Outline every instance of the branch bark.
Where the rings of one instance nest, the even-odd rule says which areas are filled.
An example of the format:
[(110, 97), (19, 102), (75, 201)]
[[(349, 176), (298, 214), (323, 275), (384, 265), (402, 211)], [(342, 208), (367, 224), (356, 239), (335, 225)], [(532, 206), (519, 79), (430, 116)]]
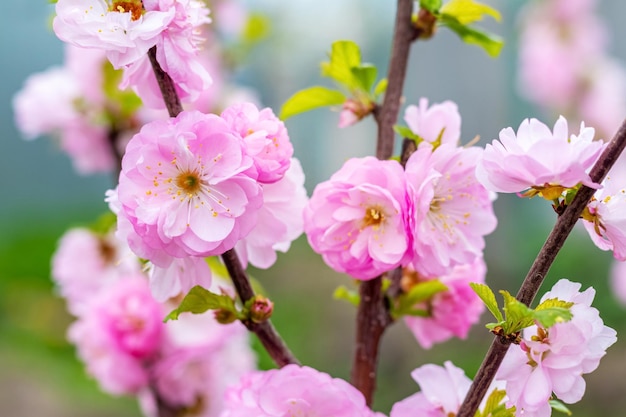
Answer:
[[(582, 212), (596, 191), (584, 185), (558, 219), (552, 231), (541, 249), (529, 271), (516, 297), (520, 301), (527, 305), (531, 303), (538, 292), (541, 285), (563, 244), (579, 218)], [(477, 373), (466, 397), (458, 412), (457, 417), (473, 417), (488, 389), (509, 347), (509, 343), (503, 343), (498, 336), (493, 341), (491, 346)], [(591, 171), (590, 176), (594, 182), (599, 183), (603, 180), (626, 146), (626, 119)]]

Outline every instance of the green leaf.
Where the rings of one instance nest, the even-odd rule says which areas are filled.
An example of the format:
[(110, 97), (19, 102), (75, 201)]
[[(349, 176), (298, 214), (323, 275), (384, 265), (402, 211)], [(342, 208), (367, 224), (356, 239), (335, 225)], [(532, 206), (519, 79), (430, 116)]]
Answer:
[(562, 402), (558, 400), (552, 399), (553, 400), (549, 400), (549, 405), (550, 403), (551, 408), (555, 410), (570, 416), (572, 415), (572, 413)]
[(351, 71), (354, 77), (358, 83), (360, 88), (366, 92), (369, 92), (373, 86), (376, 80), (377, 74), (377, 68), (370, 64), (365, 64), (358, 67), (352, 67)]
[(376, 99), (377, 97), (385, 92), (387, 88), (388, 82), (387, 78), (383, 78), (378, 82), (374, 88), (374, 98)]
[(393, 128), (395, 132), (403, 138), (413, 139), (417, 143), (419, 143), (423, 141), (423, 140), (420, 136), (413, 132), (409, 127), (400, 125), (394, 125)]
[(339, 286), (334, 292), (333, 296), (335, 299), (348, 301), (350, 303), (356, 306), (358, 306), (360, 302), (360, 298), (359, 294), (355, 291), (351, 290), (344, 286)]
[(411, 307), (420, 302), (427, 301), (431, 299), (435, 294), (445, 291), (449, 288), (439, 280), (435, 279), (419, 283), (411, 288), (408, 293), (404, 295), (405, 300)]
[(321, 66), (322, 70), (322, 75), (332, 78), (340, 84), (344, 85), (351, 90), (357, 88), (359, 84), (352, 71), (353, 67), (361, 67), (361, 57), (360, 50), (357, 44), (352, 41), (343, 40), (341, 41), (336, 41), (332, 44), (329, 62), (323, 62)]
[(253, 13), (249, 15), (249, 16), (243, 31), (242, 37), (245, 42), (252, 43), (256, 43), (268, 36), (270, 29), (270, 23), (269, 19), (265, 16), (261, 14), (257, 13)]
[(438, 20), (440, 24), (447, 27), (456, 33), (464, 42), (482, 47), (491, 57), (496, 57), (499, 55), (504, 44), (503, 40), (495, 35), (484, 32), (478, 29), (472, 28), (461, 23), (456, 17), (445, 14), (440, 15)]
[(109, 211), (99, 216), (97, 220), (89, 226), (90, 230), (97, 234), (104, 235), (111, 231), (112, 228), (116, 225), (117, 221), (117, 217), (114, 213)]
[(346, 99), (345, 95), (339, 91), (319, 86), (315, 86), (297, 92), (288, 99), (282, 106), (280, 114), (280, 118), (284, 120), (292, 116), (321, 107), (343, 104)]
[(442, 6), (442, 0), (420, 0), (419, 5), (420, 3), (420, 8), (425, 9), (431, 12), (436, 14), (440, 9)]
[(224, 279), (228, 279), (229, 275), (226, 266), (219, 260), (221, 259), (217, 256), (206, 257), (206, 260), (212, 272), (217, 275), (224, 278)]
[(236, 312), (234, 301), (227, 295), (216, 294), (209, 291), (200, 286), (194, 286), (184, 298), (178, 308), (169, 313), (164, 320), (166, 322), (170, 320), (177, 320), (180, 314), (184, 312), (190, 312), (194, 314), (200, 314), (210, 310), (224, 309), (230, 311)]
[(544, 328), (550, 327), (557, 323), (571, 320), (572, 316), (570, 309), (574, 304), (573, 302), (567, 302), (556, 298), (552, 298), (544, 301), (535, 308), (534, 313), (535, 320), (539, 322)]
[(115, 70), (107, 60), (103, 67), (103, 89), (106, 97), (110, 99), (110, 101), (116, 103), (118, 107), (116, 110), (120, 113), (111, 115), (112, 123), (116, 123), (116, 118), (120, 116), (126, 118), (131, 116), (141, 107), (142, 103), (141, 99), (130, 89), (124, 90), (120, 90), (118, 87), (122, 77), (122, 70)]
[(534, 322), (534, 311), (516, 299), (509, 293), (506, 291), (500, 291), (500, 292), (504, 298), (504, 305), (503, 309), (505, 313), (505, 323), (503, 327), (505, 334), (512, 334), (532, 325)]
[(476, 417), (514, 417), (514, 412), (515, 408), (513, 407), (507, 409), (506, 405), (503, 401), (507, 395), (505, 390), (494, 389), (487, 398), (484, 409), (480, 412), (476, 412)]
[(488, 309), (496, 319), (500, 322), (504, 321), (503, 315), (500, 310), (494, 294), (493, 292), (487, 285), (478, 283), (469, 283), (470, 286), (483, 302)]
[(440, 13), (443, 14), (455, 17), (460, 24), (467, 25), (482, 20), (485, 15), (490, 16), (499, 22), (501, 19), (500, 13), (495, 9), (488, 5), (472, 0), (451, 0), (440, 9)]

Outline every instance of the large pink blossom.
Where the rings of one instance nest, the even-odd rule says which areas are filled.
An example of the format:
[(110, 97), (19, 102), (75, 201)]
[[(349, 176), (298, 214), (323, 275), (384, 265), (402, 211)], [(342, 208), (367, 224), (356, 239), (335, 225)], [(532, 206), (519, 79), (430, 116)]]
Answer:
[(472, 381), (466, 376), (463, 370), (446, 361), (443, 367), (431, 364), (424, 365), (414, 370), (411, 375), (415, 381), (419, 384), (421, 391), (394, 404), (389, 417), (448, 417), (456, 414), (468, 391)]
[(410, 240), (407, 228), (407, 218), (408, 208), (404, 176), (401, 166), (395, 161), (381, 161), (372, 157), (350, 159), (327, 181), (318, 185), (304, 211), (304, 229), (312, 248), (323, 256), (326, 263), (335, 270), (349, 274), (358, 279), (371, 279), (406, 262)]
[(149, 384), (148, 363), (155, 359), (163, 340), (163, 325), (164, 309), (151, 296), (145, 277), (138, 274), (119, 280), (99, 293), (94, 301), (90, 303), (89, 307), (69, 329), (69, 339), (77, 346), (79, 355), (86, 364), (89, 372), (97, 379), (103, 390), (115, 394), (135, 394)]
[(484, 283), (486, 272), (486, 266), (482, 258), (477, 258), (472, 264), (455, 266), (450, 274), (440, 277), (439, 280), (448, 287), (446, 291), (437, 294), (425, 305), (416, 307), (423, 307), (430, 312), (430, 317), (423, 317), (405, 316), (405, 322), (421, 346), (427, 349), (454, 336), (465, 339), (472, 325), (476, 323), (484, 309), (484, 305), (469, 285), (470, 282)]
[(536, 119), (523, 120), (516, 134), (511, 127), (501, 130), (498, 140), (486, 145), (485, 151), (478, 163), (476, 174), (482, 184), (490, 190), (498, 192), (518, 193), (534, 187), (540, 190), (563, 187), (567, 188), (582, 184), (596, 188), (599, 186), (590, 179), (588, 173), (605, 146), (602, 142), (594, 141), (594, 129), (581, 124), (579, 135), (568, 133), (567, 121), (561, 116), (555, 124), (553, 131)]
[(411, 105), (406, 108), (404, 119), (413, 133), (420, 136), (425, 142), (433, 144), (439, 141), (442, 144), (447, 143), (456, 146), (460, 140), (461, 130), (461, 117), (458, 111), (457, 105), (451, 101), (446, 101), (428, 106), (428, 99), (422, 97), (419, 102), (419, 106)]
[(253, 103), (241, 103), (232, 105), (224, 110), (221, 116), (233, 130), (239, 133), (243, 139), (246, 152), (254, 159), (254, 165), (258, 172), (258, 181), (265, 183), (272, 183), (281, 179), (289, 167), (294, 148), (291, 143), (284, 123), (278, 119), (270, 108), (259, 110)]
[(408, 194), (411, 201), (410, 230), (414, 237), (413, 250), (413, 265), (420, 274), (427, 276), (440, 276), (449, 273), (453, 266), (473, 263), (477, 257), (481, 257), (484, 246), (484, 236), (495, 229), (497, 221), (493, 212), (491, 195), (477, 180), (475, 174), (476, 164), (482, 152), (479, 148), (458, 148), (450, 144), (443, 144), (434, 150), (430, 147), (421, 147), (411, 155), (406, 165), (406, 174)]
[(276, 182), (262, 185), (264, 203), (258, 214), (257, 224), (248, 236), (238, 242), (236, 248), (241, 261), (244, 265), (248, 262), (259, 268), (268, 268), (275, 263), (277, 256), (276, 251), (287, 252), (292, 242), (303, 233), (303, 222), (302, 213), (308, 201), (304, 182), (305, 178), (300, 162), (293, 157), (290, 166), (282, 179)]
[(238, 240), (246, 236), (255, 225), (257, 212), (262, 203), (262, 190), (255, 180), (244, 173), (252, 167), (252, 160), (244, 152), (237, 134), (232, 131), (220, 117), (196, 112), (182, 112), (178, 117), (164, 121), (158, 121), (147, 124), (130, 141), (123, 159), (118, 190), (118, 196), (121, 207), (119, 216), (124, 217), (131, 226), (134, 233), (127, 233), (129, 244), (135, 253), (162, 267), (170, 267), (171, 257), (184, 258), (189, 256), (202, 257), (220, 254), (234, 247)]
[(98, 235), (87, 229), (75, 228), (65, 233), (59, 242), (58, 248), (52, 259), (52, 276), (58, 286), (60, 294), (66, 299), (69, 311), (76, 315), (80, 315), (88, 306), (93, 298), (105, 288), (111, 285), (125, 275), (140, 272), (140, 263), (124, 242), (120, 241), (111, 235)]
[(363, 396), (355, 387), (340, 379), (333, 378), (329, 375), (308, 367), (302, 367), (295, 365), (288, 365), (282, 368), (261, 372), (249, 373), (242, 378), (239, 384), (228, 389), (225, 398), (225, 409), (220, 417), (248, 417), (252, 416), (279, 417), (290, 415), (348, 417), (372, 417), (373, 413), (367, 406)]
[(134, 0), (121, 2), (100, 0), (59, 0), (56, 4), (56, 16), (53, 23), (54, 30), (58, 37), (64, 41), (85, 48), (93, 48), (105, 50), (109, 59), (116, 69), (133, 63), (144, 56), (151, 47), (156, 45), (157, 39), (175, 17), (175, 11), (173, 7), (166, 10), (142, 10), (142, 2)]
[(614, 330), (604, 325), (597, 309), (590, 307), (596, 292), (591, 288), (580, 293), (581, 285), (562, 279), (551, 290), (542, 297), (541, 301), (555, 298), (563, 301), (575, 303), (570, 309), (573, 316), (569, 322), (560, 322), (546, 329), (534, 326), (525, 329), (523, 341), (519, 347), (515, 346), (509, 350), (496, 377), (500, 380), (506, 381), (506, 389), (510, 405), (515, 405), (517, 410), (534, 417), (545, 417), (551, 415), (548, 401), (553, 393), (564, 403), (575, 403), (581, 399), (585, 390), (585, 382), (581, 375), (591, 372), (596, 369), (607, 348), (616, 341), (616, 334)]

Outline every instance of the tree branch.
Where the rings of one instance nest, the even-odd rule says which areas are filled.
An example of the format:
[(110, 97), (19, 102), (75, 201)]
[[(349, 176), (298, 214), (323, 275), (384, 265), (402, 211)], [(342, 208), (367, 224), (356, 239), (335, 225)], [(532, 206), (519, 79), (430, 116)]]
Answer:
[[(290, 351), (269, 320), (262, 323), (244, 323), (249, 330), (255, 333), (272, 358), (278, 366), (283, 366), (290, 363), (299, 363)], [(156, 59), (156, 46), (150, 49), (148, 53), (152, 66), (164, 99), (166, 106), (171, 117), (176, 117), (179, 113), (183, 111), (180, 100), (176, 92), (175, 86), (170, 76), (163, 71)], [(247, 275), (234, 249), (231, 249), (221, 256), (229, 273), (238, 294), (243, 303), (254, 297), (255, 295)]]
[[(516, 297), (520, 301), (527, 305), (532, 302), (557, 255), (581, 214), (596, 190), (583, 185), (559, 218), (531, 267)], [(499, 337), (495, 337), (491, 346), (476, 375), (468, 393), (456, 417), (473, 417), (488, 389), (509, 347), (509, 343), (502, 343)], [(603, 180), (626, 146), (626, 119), (591, 171), (590, 176), (594, 182), (599, 183)]]
[[(373, 280), (362, 282), (359, 289), (360, 295), (360, 301), (357, 313), (356, 347), (351, 376), (351, 383), (362, 392), (368, 405), (372, 404), (376, 381), (376, 371), (380, 341), (384, 330), (392, 321), (389, 315), (382, 289), (382, 277), (378, 277)], [(376, 156), (380, 159), (388, 159), (393, 155), (394, 135), (393, 126), (396, 122), (401, 102), (402, 93), (408, 62), (410, 46), (415, 37), (415, 29), (411, 23), (411, 17), (413, 10), (413, 0), (398, 0), (391, 56), (387, 79), (388, 84), (382, 106), (375, 108), (375, 118), (378, 124), (378, 134)]]

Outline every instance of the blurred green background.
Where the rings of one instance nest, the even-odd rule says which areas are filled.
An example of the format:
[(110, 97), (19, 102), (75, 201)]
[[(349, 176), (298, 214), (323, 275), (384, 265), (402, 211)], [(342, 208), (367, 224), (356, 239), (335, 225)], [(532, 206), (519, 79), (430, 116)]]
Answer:
[[(0, 157), (0, 394), (0, 416), (139, 416), (134, 399), (112, 398), (99, 392), (95, 383), (86, 376), (64, 334), (70, 320), (49, 279), (49, 263), (58, 238), (68, 227), (89, 223), (105, 210), (102, 194), (114, 184), (107, 176), (77, 177), (68, 160), (50, 141), (23, 142), (12, 123), (11, 98), (30, 74), (62, 62), (62, 45), (48, 28), (53, 8), (41, 0), (5, 3), (0, 18), (0, 53), (4, 57), (0, 72), (0, 123), (4, 150)], [(266, 1), (247, 3), (270, 16), (273, 24), (269, 39), (252, 53), (250, 66), (239, 74), (242, 82), (259, 90), (265, 104), (277, 110), (285, 99), (296, 90), (319, 83), (318, 66), (334, 39), (352, 39), (361, 46), (365, 60), (375, 63), (385, 73), (395, 1)], [(406, 102), (415, 103), (422, 95), (434, 102), (450, 99), (457, 102), (463, 118), (463, 142), (480, 134), (483, 144), (506, 126), (517, 126), (524, 117), (538, 117), (551, 125), (554, 121), (518, 98), (515, 92), (515, 13), (524, 1), (496, 0), (488, 2), (503, 12), (503, 23), (486, 25), (508, 41), (501, 58), (493, 60), (476, 47), (465, 45), (443, 30), (431, 41), (413, 46), (406, 91)], [(268, 271), (251, 271), (268, 290), (276, 305), (274, 323), (303, 363), (347, 379), (353, 350), (354, 307), (330, 298), (336, 285), (351, 285), (348, 279), (329, 270), (300, 237), (289, 254), (280, 256), (277, 265)], [(538, 200), (521, 201), (515, 196), (501, 196), (495, 204), (500, 226), (487, 240), (488, 283), (494, 288), (515, 292), (548, 233), (555, 216), (548, 204)], [(492, 337), (480, 324), (473, 329), (469, 342), (454, 340), (425, 351), (421, 349), (401, 322), (388, 330), (382, 346), (379, 387), (374, 408), (387, 413), (391, 404), (418, 390), (408, 373), (425, 362), (441, 363), (449, 358), (472, 377)], [(320, 110), (292, 118), (287, 123), (297, 154), (304, 165), (309, 192), (350, 157), (373, 153), (376, 128), (370, 119), (351, 129), (337, 130), (338, 114)], [(608, 287), (607, 275), (612, 256), (595, 249), (582, 229), (577, 229), (560, 254), (545, 284), (546, 289), (563, 276), (597, 289), (596, 303), (606, 324), (618, 330), (618, 338), (626, 329), (626, 310), (615, 301)], [(577, 417), (621, 417), (626, 406), (626, 343), (618, 339), (595, 373), (587, 376), (588, 391), (582, 402), (571, 407)], [(626, 3), (603, 1), (599, 9), (615, 39), (626, 39), (626, 27), (617, 20), (626, 13)], [(614, 42), (612, 51), (617, 58), (626, 58), (626, 43)]]

